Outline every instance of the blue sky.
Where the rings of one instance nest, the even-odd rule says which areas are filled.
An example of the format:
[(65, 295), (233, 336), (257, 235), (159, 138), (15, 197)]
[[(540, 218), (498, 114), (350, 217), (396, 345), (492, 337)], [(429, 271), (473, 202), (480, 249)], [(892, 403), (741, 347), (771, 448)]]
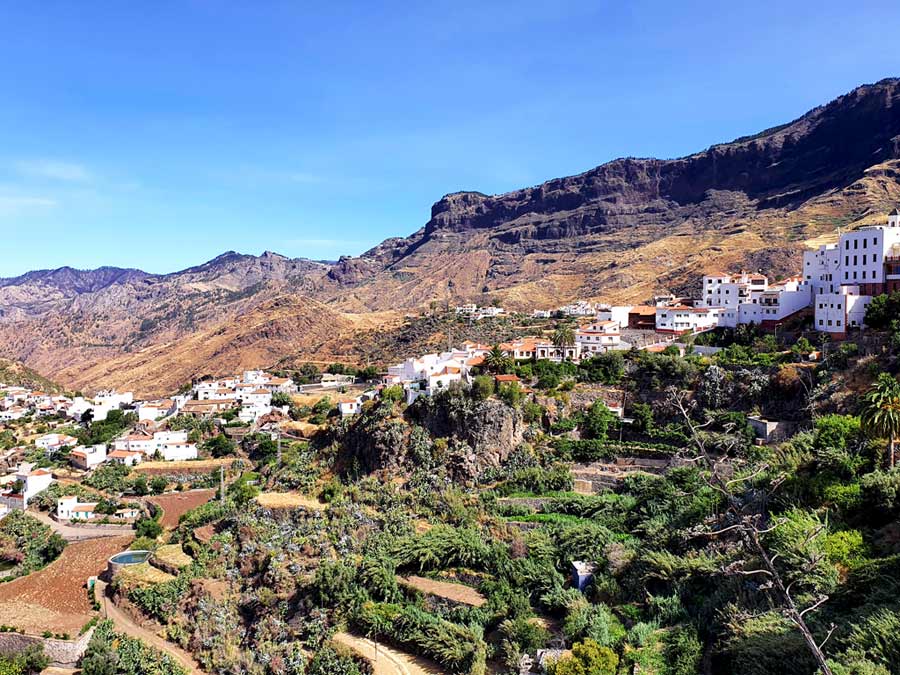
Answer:
[(467, 188), (495, 194), (579, 172), (619, 156), (679, 156), (790, 120), (859, 84), (900, 74), (900, 51), (896, 45), (900, 2), (767, 2), (745, 3), (648, 1), (538, 2), (178, 2), (23, 2), (0, 3), (0, 277), (62, 265), (84, 268), (106, 264), (166, 272), (197, 264), (229, 249), (258, 254), (265, 250), (320, 259), (359, 253), (389, 236), (406, 236), (428, 221), (431, 204), (446, 193)]

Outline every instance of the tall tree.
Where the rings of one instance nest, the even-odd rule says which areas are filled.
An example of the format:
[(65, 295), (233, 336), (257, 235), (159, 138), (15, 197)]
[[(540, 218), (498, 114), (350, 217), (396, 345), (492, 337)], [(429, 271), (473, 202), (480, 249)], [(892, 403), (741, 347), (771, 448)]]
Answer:
[(575, 333), (571, 326), (567, 324), (559, 324), (554, 332), (552, 339), (554, 346), (561, 348), (569, 347), (575, 345)]
[(484, 364), (488, 371), (494, 373), (505, 373), (513, 364), (512, 359), (507, 355), (503, 351), (498, 344), (493, 346), (491, 350), (484, 356)]
[(895, 465), (895, 454), (897, 439), (900, 434), (900, 382), (887, 373), (881, 373), (875, 383), (862, 399), (860, 418), (864, 432), (871, 437), (888, 439), (888, 453), (889, 465), (892, 469)]

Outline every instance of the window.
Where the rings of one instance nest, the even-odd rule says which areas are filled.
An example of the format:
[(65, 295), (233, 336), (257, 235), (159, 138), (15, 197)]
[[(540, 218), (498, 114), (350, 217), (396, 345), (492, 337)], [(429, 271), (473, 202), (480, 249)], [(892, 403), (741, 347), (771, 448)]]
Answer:
[(841, 320), (837, 320), (836, 322), (836, 326), (840, 327), (841, 325)]
[(859, 241), (859, 240), (854, 239), (854, 247), (853, 245), (854, 250), (858, 249)]
[(869, 239), (865, 238), (863, 240), (863, 247), (866, 248), (868, 247), (868, 240)]
[(865, 265), (867, 264), (867, 255), (865, 254), (863, 254), (862, 259), (862, 264)]

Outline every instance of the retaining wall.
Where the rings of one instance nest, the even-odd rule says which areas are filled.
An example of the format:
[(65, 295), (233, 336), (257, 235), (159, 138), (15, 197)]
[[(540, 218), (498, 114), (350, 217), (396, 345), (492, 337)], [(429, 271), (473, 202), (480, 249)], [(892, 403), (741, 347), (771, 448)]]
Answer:
[(87, 632), (73, 640), (64, 640), (14, 633), (0, 633), (0, 653), (7, 655), (15, 655), (36, 644), (42, 645), (44, 653), (51, 661), (51, 665), (61, 667), (75, 667), (86, 650), (94, 630), (92, 626)]

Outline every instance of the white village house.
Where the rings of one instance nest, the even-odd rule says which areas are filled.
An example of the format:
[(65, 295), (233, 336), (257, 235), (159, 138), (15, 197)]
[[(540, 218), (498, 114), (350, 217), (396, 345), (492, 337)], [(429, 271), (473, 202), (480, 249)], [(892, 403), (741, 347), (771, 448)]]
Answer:
[(50, 486), (53, 481), (52, 474), (45, 469), (36, 469), (33, 463), (22, 462), (16, 471), (0, 479), (0, 503), (11, 509), (25, 510), (30, 500)]

